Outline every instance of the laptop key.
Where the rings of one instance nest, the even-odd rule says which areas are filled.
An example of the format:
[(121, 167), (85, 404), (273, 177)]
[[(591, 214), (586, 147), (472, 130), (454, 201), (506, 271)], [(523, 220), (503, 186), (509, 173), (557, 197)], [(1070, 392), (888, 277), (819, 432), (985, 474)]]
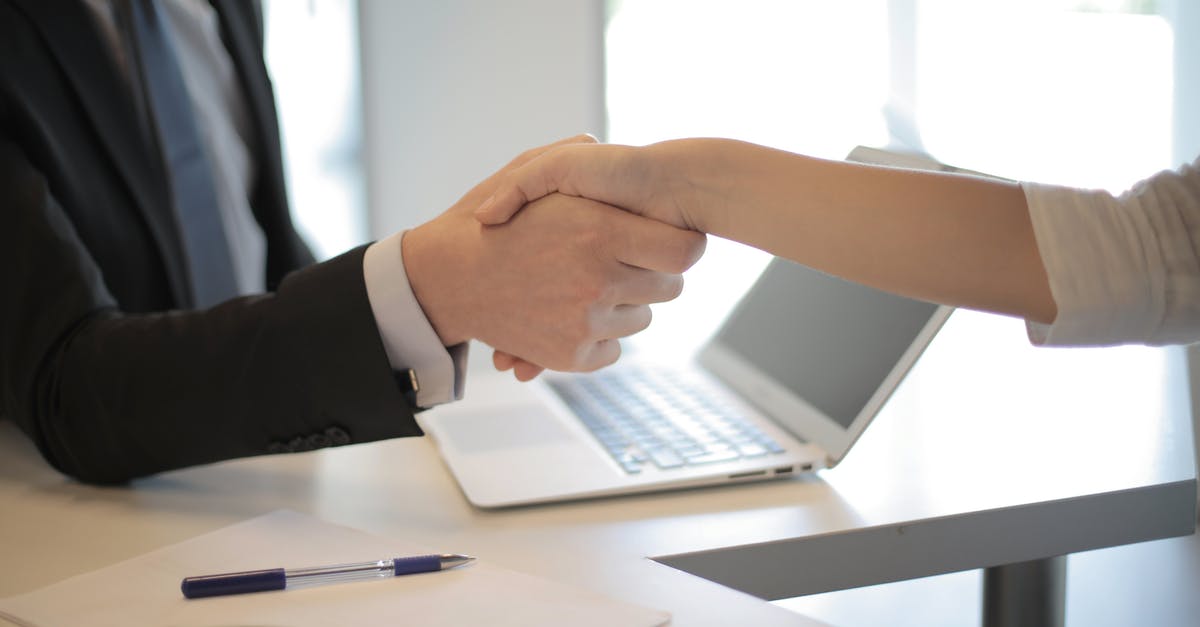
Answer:
[(684, 459), (671, 449), (663, 448), (647, 451), (652, 462), (660, 468), (673, 468), (682, 466), (686, 463)]
[(773, 440), (767, 438), (759, 441), (770, 453), (775, 454), (783, 453), (785, 449)]
[(702, 455), (687, 458), (687, 465), (699, 465), (739, 459), (740, 455), (735, 449), (728, 449), (723, 451), (708, 452)]
[(676, 449), (677, 454), (678, 454), (685, 458), (697, 457), (708, 454), (708, 451), (702, 447), (697, 445), (693, 445), (691, 446), (687, 446)]
[(638, 455), (627, 451), (623, 453), (614, 453), (614, 457), (618, 463), (626, 472), (631, 474), (640, 473), (646, 460), (644, 456)]
[(747, 457), (759, 457), (767, 454), (767, 448), (759, 444), (749, 443), (737, 445), (737, 449), (742, 456)]
[(620, 464), (625, 471), (629, 474), (637, 474), (641, 473), (642, 469), (642, 464), (635, 462), (625, 462)]

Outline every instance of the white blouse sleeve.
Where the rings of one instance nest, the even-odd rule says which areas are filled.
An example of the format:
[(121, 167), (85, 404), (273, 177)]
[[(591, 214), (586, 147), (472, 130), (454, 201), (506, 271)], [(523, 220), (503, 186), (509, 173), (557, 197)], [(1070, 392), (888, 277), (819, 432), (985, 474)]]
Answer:
[(1200, 341), (1200, 159), (1176, 171), (1163, 171), (1116, 197), (1106, 192), (1022, 182), (1036, 238), (1059, 313), (1051, 326), (1026, 321), (1031, 342), (1048, 345), (1182, 344)]

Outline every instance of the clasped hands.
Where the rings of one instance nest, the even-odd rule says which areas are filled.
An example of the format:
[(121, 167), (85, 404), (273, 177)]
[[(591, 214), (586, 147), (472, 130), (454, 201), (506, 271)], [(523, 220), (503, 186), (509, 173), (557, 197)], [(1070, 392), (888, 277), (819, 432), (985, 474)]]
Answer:
[(580, 136), (528, 151), (468, 192), (444, 214), (404, 234), (403, 258), (414, 294), (443, 344), (449, 346), (475, 338), (495, 348), (494, 364), (502, 370), (512, 369), (519, 380), (531, 380), (546, 368), (562, 371), (591, 371), (616, 362), (621, 350), (618, 339), (644, 330), (651, 322), (650, 304), (675, 299), (684, 287), (682, 274), (702, 256), (707, 238), (701, 233), (620, 209), (614, 199), (593, 200), (576, 193), (557, 193), (543, 186), (538, 194), (523, 192), (516, 182), (536, 175), (533, 171), (517, 172), (549, 150), (566, 145), (593, 144), (591, 136)]

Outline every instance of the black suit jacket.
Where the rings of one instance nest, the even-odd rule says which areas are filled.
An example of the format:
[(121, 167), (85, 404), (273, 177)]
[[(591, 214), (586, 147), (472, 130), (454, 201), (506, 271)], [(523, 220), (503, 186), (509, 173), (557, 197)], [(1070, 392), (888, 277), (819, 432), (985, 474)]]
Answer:
[(0, 0), (0, 300), (0, 414), (16, 421), (57, 469), (88, 482), (117, 482), (162, 470), (231, 458), (420, 434), (410, 405), (393, 377), (366, 297), (360, 248), (316, 266), (292, 225), (287, 206), (274, 101), (262, 54), (262, 22), (255, 2), (215, 0), (225, 43), (236, 65), (257, 131), (259, 175), (250, 204), (267, 240), (268, 294), (236, 299), (204, 311), (192, 310), (183, 244), (162, 167), (127, 86), (86, 7), (76, 0)]

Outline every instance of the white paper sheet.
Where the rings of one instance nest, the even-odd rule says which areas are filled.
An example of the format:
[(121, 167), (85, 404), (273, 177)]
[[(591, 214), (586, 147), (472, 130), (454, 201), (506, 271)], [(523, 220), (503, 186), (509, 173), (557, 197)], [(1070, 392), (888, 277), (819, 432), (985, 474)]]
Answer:
[(277, 567), (292, 568), (354, 562), (453, 550), (444, 546), (435, 551), (393, 541), (289, 511), (278, 511), (25, 594), (0, 600), (0, 616), (29, 627), (74, 627), (147, 625), (180, 627), (257, 626), (327, 627), (420, 625), (425, 626), (477, 625), (520, 626), (554, 625), (651, 627), (669, 622), (669, 614), (625, 603), (595, 593), (494, 566), (482, 559), (460, 568), (438, 572), (289, 590), (190, 600), (180, 594), (180, 581), (187, 576)]

